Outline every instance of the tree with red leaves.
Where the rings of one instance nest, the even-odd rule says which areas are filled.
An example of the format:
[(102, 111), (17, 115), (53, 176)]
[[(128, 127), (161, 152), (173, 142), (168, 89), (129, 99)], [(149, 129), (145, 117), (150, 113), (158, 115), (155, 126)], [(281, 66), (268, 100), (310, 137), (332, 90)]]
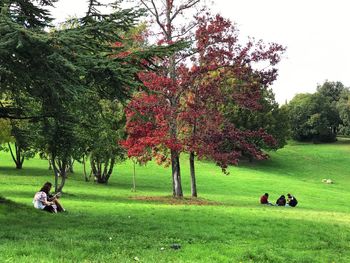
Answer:
[[(197, 197), (194, 164), (195, 155), (213, 159), (225, 170), (229, 164), (236, 164), (243, 151), (248, 152), (257, 159), (263, 159), (267, 156), (253, 143), (257, 140), (267, 144), (274, 143), (274, 139), (262, 130), (256, 131), (240, 131), (226, 121), (223, 114), (226, 104), (233, 101), (236, 105), (253, 109), (259, 109), (258, 102), (261, 90), (266, 88), (277, 77), (277, 71), (273, 66), (277, 64), (283, 49), (280, 45), (274, 44), (264, 45), (262, 41), (255, 42), (251, 40), (244, 46), (239, 44), (237, 31), (230, 21), (218, 16), (212, 16), (208, 14), (201, 16), (196, 16), (196, 22), (192, 28), (195, 29), (195, 40), (191, 50), (191, 56), (183, 53), (169, 58), (165, 63), (166, 67), (156, 73), (152, 72), (145, 72), (138, 75), (149, 92), (141, 92), (135, 96), (126, 109), (128, 138), (123, 144), (128, 150), (129, 156), (137, 156), (140, 162), (145, 162), (154, 157), (160, 163), (171, 161), (172, 166), (173, 192), (174, 197), (182, 197), (179, 156), (181, 152), (190, 152), (191, 182), (192, 197)], [(171, 33), (173, 26), (169, 20), (164, 20), (170, 22), (162, 27), (168, 44), (173, 40)], [(256, 65), (263, 62), (271, 66), (259, 70)], [(166, 2), (173, 8), (173, 1)], [(153, 14), (161, 13), (153, 10)]]
[[(277, 71), (274, 67), (280, 60), (280, 56), (284, 49), (281, 45), (273, 44), (266, 45), (261, 41), (255, 42), (251, 40), (245, 45), (239, 45), (238, 32), (231, 22), (218, 15), (213, 17), (207, 14), (197, 18), (197, 23), (195, 44), (196, 55), (191, 58), (192, 68), (187, 68), (184, 64), (178, 69), (182, 85), (187, 87), (187, 97), (186, 108), (182, 114), (182, 121), (187, 122), (188, 132), (184, 143), (190, 155), (191, 186), (192, 196), (197, 196), (194, 163), (194, 158), (196, 154), (200, 157), (208, 157), (216, 161), (225, 170), (228, 164), (236, 164), (244, 152), (257, 159), (263, 159), (267, 157), (258, 145), (264, 144), (272, 147), (276, 143), (273, 138), (261, 129), (254, 131), (241, 131), (230, 124), (224, 117), (226, 112), (232, 110), (232, 106), (236, 106), (256, 110), (260, 109), (259, 101), (262, 93), (277, 78)], [(264, 64), (264, 68), (259, 69), (258, 64)]]

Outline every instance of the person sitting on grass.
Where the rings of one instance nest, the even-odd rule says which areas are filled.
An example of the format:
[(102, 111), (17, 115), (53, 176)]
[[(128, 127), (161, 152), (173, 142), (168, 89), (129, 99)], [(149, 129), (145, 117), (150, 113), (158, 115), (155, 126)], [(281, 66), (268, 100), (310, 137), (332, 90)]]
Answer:
[(270, 205), (271, 205), (273, 204), (268, 201), (269, 194), (267, 193), (265, 193), (265, 194), (261, 196), (260, 201), (261, 204)]
[(277, 199), (276, 204), (278, 206), (285, 206), (286, 204), (286, 199), (284, 195), (282, 195)]
[(66, 210), (61, 206), (61, 205), (58, 200), (58, 195), (50, 195), (49, 193), (51, 189), (52, 185), (50, 182), (46, 182), (40, 190), (40, 191), (36, 193), (34, 197), (33, 202), (35, 208), (39, 209), (52, 213), (62, 212)]
[(288, 199), (288, 205), (292, 207), (295, 207), (298, 203), (297, 199), (292, 195), (288, 193), (287, 195)]

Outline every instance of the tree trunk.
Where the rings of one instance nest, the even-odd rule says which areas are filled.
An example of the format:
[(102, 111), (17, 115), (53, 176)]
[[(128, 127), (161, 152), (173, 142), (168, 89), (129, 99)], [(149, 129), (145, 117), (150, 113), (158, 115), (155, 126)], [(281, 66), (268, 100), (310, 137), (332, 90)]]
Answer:
[[(197, 196), (196, 176), (195, 173), (195, 163), (194, 165), (195, 159), (195, 153), (193, 149), (190, 152), (189, 163), (190, 161), (190, 167), (191, 185), (191, 196), (196, 198)], [(197, 130), (197, 120), (195, 120), (193, 126), (192, 142), (192, 146), (193, 148), (196, 142)], [(195, 90), (195, 98), (197, 101), (198, 95), (198, 90), (196, 85)]]
[(16, 165), (16, 169), (22, 169), (24, 160), (24, 156), (21, 155), (21, 148), (17, 145), (19, 144), (15, 143), (15, 152), (14, 154), (11, 146), (9, 142), (8, 144), (9, 150), (10, 150), (11, 156)]
[(86, 164), (85, 155), (83, 155), (83, 170), (85, 182), (89, 182), (91, 179), (92, 172), (91, 170), (89, 176), (87, 176), (86, 168)]
[(49, 160), (51, 161), (51, 167), (53, 167), (54, 175), (54, 185), (55, 191), (57, 194), (58, 184), (58, 179), (59, 175), (55, 164), (54, 163), (54, 158), (50, 158)]
[[(176, 198), (182, 198), (183, 196), (182, 186), (181, 181), (181, 172), (180, 167), (179, 152), (174, 150), (171, 150), (171, 158), (172, 172), (173, 192), (173, 196)], [(171, 129), (170, 133), (172, 138), (176, 138), (176, 133), (177, 135), (176, 128), (176, 123), (173, 123)]]
[(103, 184), (107, 184), (110, 177), (113, 171), (114, 166), (115, 162), (115, 158), (112, 158), (106, 162), (102, 162), (91, 159), (91, 165), (92, 173), (94, 174), (95, 180), (98, 183)]
[(74, 173), (73, 164), (74, 166), (74, 159), (70, 159), (69, 162), (68, 166), (69, 170), (68, 168), (69, 173)]
[(171, 153), (172, 170), (173, 188), (173, 196), (176, 198), (181, 198), (183, 197), (183, 193), (182, 188), (181, 181), (180, 166), (179, 155), (177, 151), (172, 150)]
[(48, 159), (49, 167), (48, 165), (48, 170), (52, 170), (52, 164), (50, 158)]
[(21, 149), (15, 142), (16, 156), (16, 169), (22, 169), (23, 164), (24, 160), (24, 156), (21, 156)]
[(62, 171), (60, 172), (61, 176), (61, 182), (59, 186), (58, 187), (56, 192), (62, 192), (63, 187), (64, 187), (67, 176), (67, 170)]
[(136, 192), (136, 163), (134, 159), (133, 162), (133, 192)]
[[(57, 158), (51, 158), (52, 166), (54, 171), (55, 177), (55, 193), (60, 192), (62, 192), (63, 187), (64, 187), (67, 176), (67, 172), (69, 168), (69, 165), (67, 161), (55, 160)], [(58, 184), (58, 178), (61, 177), (61, 181), (59, 185)], [(56, 164), (57, 161), (57, 166)]]
[(192, 197), (197, 197), (197, 193), (196, 180), (195, 172), (194, 159), (195, 155), (193, 151), (191, 151), (190, 154), (190, 159), (189, 157), (190, 165), (191, 182), (191, 193)]

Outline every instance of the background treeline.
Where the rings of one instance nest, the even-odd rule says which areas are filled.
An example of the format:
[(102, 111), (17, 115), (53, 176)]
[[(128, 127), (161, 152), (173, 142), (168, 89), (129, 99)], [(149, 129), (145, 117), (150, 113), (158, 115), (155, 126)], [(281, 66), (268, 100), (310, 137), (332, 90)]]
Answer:
[(292, 139), (300, 141), (325, 142), (335, 142), (337, 135), (341, 135), (346, 136), (350, 135), (350, 90), (340, 82), (335, 82), (327, 81), (318, 86), (316, 92), (312, 94), (307, 93), (303, 94), (298, 94), (288, 103), (280, 107), (288, 113), (291, 136)]

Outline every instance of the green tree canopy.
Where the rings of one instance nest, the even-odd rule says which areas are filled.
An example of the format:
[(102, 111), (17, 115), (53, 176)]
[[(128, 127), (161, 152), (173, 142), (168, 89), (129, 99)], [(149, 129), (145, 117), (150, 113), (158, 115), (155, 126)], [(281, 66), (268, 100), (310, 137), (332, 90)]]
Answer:
[[(270, 89), (264, 89), (259, 100), (260, 110), (253, 110), (238, 106), (233, 103), (227, 105), (225, 109), (225, 115), (238, 129), (245, 130), (257, 131), (260, 129), (264, 129), (267, 133), (271, 135), (276, 139), (277, 143), (273, 148), (274, 149), (282, 148), (286, 143), (289, 133), (288, 117), (285, 107), (280, 108), (278, 104), (275, 100), (274, 92)], [(261, 142), (256, 142), (261, 148), (266, 149), (271, 149), (271, 146), (266, 145)]]
[(332, 104), (327, 97), (319, 93), (313, 94), (299, 94), (294, 97), (287, 106), (290, 122), (292, 138), (301, 141), (306, 141), (310, 140), (324, 142), (331, 142), (336, 140), (337, 130), (339, 124), (338, 113), (336, 109)]

